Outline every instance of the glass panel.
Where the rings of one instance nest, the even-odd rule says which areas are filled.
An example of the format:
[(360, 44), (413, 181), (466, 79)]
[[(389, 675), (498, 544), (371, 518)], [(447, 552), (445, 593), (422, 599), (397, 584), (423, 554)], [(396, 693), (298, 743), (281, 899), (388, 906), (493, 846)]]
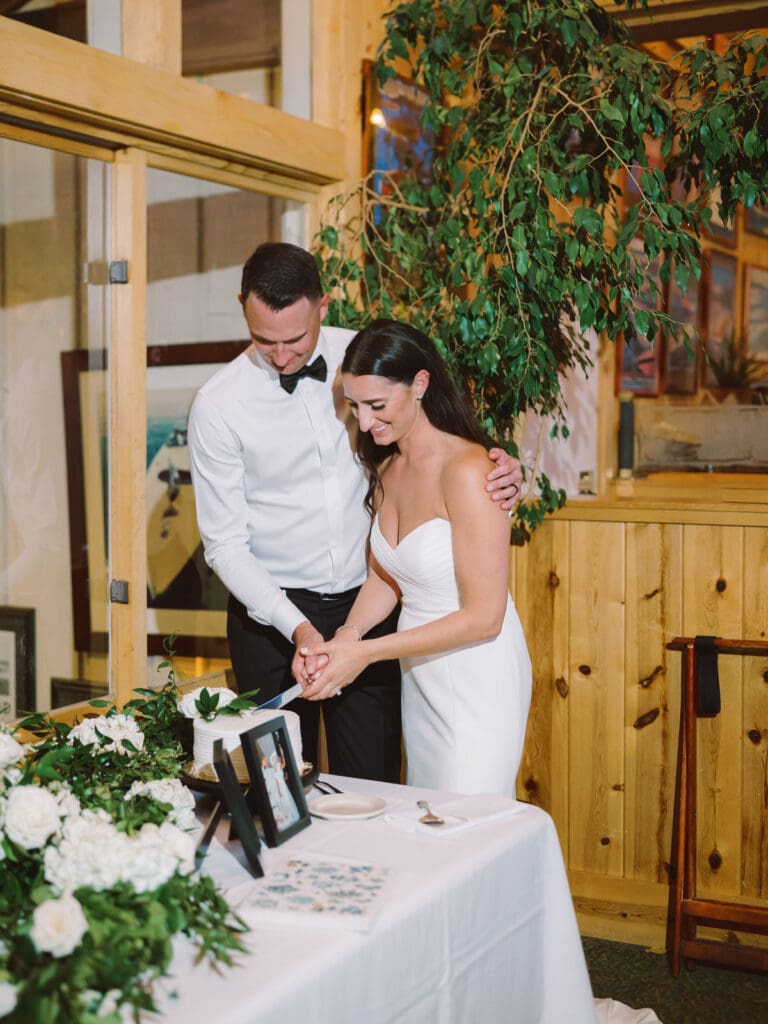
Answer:
[(107, 592), (109, 433), (108, 429), (106, 237), (109, 167), (96, 161), (0, 139), (0, 514), (0, 705), (6, 704), (4, 717), (11, 720), (24, 710), (44, 710), (107, 691), (109, 612)]
[(182, 73), (214, 87), (266, 105), (280, 106), (281, 0), (182, 0)]
[[(161, 654), (163, 637), (178, 634), (175, 649), (178, 655), (226, 659), (225, 624), (226, 592), (203, 561), (194, 507), (186, 445), (187, 414), (196, 389), (221, 365), (246, 347), (248, 339), (238, 298), (242, 265), (258, 243), (274, 240), (305, 242), (305, 209), (298, 204), (152, 169), (148, 174), (147, 408), (147, 474), (148, 624), (150, 652)], [(207, 670), (203, 665), (190, 666), (190, 674)]]
[(114, 53), (121, 52), (121, 0), (28, 0), (14, 4), (5, 16), (43, 30)]

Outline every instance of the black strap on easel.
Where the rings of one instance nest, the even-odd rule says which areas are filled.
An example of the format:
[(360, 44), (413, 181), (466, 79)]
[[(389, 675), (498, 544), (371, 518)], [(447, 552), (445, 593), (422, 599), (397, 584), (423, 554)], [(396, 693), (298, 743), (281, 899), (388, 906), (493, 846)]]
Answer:
[(721, 709), (721, 702), (718, 671), (718, 654), (715, 644), (716, 636), (695, 636), (694, 641), (694, 648), (696, 653), (697, 669), (697, 674), (695, 682), (696, 692), (696, 717), (713, 717), (719, 714)]

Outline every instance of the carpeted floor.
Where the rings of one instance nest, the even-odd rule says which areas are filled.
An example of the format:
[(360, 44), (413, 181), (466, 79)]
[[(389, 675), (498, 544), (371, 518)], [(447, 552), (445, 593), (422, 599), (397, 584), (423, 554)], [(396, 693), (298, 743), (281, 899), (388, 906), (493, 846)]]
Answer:
[(634, 1008), (651, 1007), (663, 1024), (749, 1024), (768, 1021), (768, 975), (723, 969), (696, 964), (687, 969), (684, 965), (678, 978), (672, 978), (665, 953), (650, 952), (646, 947), (584, 937), (583, 944), (595, 998), (611, 998)]

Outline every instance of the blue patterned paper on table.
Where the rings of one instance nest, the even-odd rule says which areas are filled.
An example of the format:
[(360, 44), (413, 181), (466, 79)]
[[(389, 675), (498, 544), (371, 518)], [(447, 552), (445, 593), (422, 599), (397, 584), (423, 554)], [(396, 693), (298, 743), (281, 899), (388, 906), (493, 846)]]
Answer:
[(274, 865), (265, 878), (241, 886), (228, 894), (238, 913), (245, 914), (250, 923), (267, 922), (270, 918), (284, 922), (294, 916), (298, 923), (305, 924), (309, 916), (313, 923), (344, 927), (356, 930), (368, 930), (378, 909), (383, 891), (390, 878), (390, 869), (368, 864), (294, 857)]

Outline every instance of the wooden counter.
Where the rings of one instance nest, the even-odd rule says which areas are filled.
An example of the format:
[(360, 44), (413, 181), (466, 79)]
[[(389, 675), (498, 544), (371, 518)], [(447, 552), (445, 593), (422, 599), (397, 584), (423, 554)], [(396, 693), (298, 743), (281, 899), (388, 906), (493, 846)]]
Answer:
[[(550, 811), (558, 828), (582, 928), (586, 933), (663, 945), (680, 701), (680, 655), (664, 647), (674, 636), (704, 634), (730, 639), (768, 639), (768, 486), (759, 486), (766, 478), (729, 479), (712, 475), (691, 480), (633, 481), (616, 485), (624, 494), (573, 500), (539, 529), (527, 547), (511, 549), (511, 589), (525, 629), (534, 667), (534, 694), (520, 779), (521, 794)], [(768, 658), (720, 658), (722, 712), (716, 719), (699, 721), (698, 867), (701, 893), (768, 900), (767, 778), (768, 774)]]

